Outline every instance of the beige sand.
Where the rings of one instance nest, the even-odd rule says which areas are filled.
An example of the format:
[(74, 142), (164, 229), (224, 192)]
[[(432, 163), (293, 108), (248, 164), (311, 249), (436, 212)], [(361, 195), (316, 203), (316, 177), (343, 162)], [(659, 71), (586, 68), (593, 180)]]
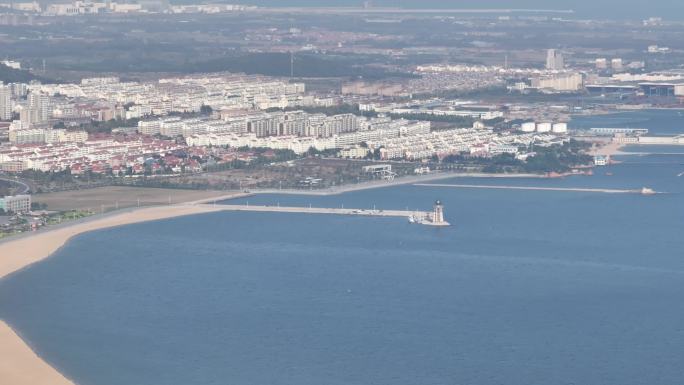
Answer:
[[(10, 274), (46, 258), (74, 236), (89, 231), (127, 224), (216, 211), (220, 209), (207, 205), (184, 205), (144, 208), (129, 212), (125, 212), (70, 226), (39, 233), (0, 244), (0, 279)], [(0, 385), (50, 385), (73, 384), (69, 380), (48, 365), (42, 360), (4, 323), (0, 320)]]
[(217, 210), (210, 206), (178, 205), (147, 208), (121, 213), (66, 227), (46, 231), (0, 244), (0, 279), (7, 275), (46, 258), (52, 253), (65, 244), (71, 237), (84, 232), (121, 225), (193, 214), (211, 212)]
[(624, 144), (615, 142), (611, 142), (604, 145), (601, 145), (593, 148), (589, 152), (590, 155), (597, 155), (610, 156), (622, 154), (621, 150), (624, 146)]
[(37, 356), (8, 325), (0, 320), (0, 384), (15, 385), (71, 385), (73, 383), (67, 379)]

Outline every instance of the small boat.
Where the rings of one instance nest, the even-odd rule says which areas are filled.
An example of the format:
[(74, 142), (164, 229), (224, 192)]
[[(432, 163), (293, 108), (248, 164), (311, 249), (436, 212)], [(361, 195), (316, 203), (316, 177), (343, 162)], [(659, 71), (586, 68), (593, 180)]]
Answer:
[(640, 192), (643, 195), (652, 195), (656, 194), (656, 191), (650, 188), (644, 187), (643, 187)]
[(615, 175), (611, 172), (606, 172), (605, 175), (608, 176), (612, 176)]
[(409, 223), (413, 223), (412, 224), (417, 222), (416, 218), (412, 215), (411, 214), (408, 218)]

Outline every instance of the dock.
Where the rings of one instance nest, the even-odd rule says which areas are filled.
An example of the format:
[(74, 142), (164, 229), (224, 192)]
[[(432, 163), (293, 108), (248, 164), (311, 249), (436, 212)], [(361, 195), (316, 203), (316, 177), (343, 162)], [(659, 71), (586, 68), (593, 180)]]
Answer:
[(304, 207), (289, 206), (255, 205), (246, 204), (242, 205), (210, 204), (200, 203), (193, 206), (210, 208), (215, 211), (265, 212), (286, 213), (319, 214), (364, 216), (375, 217), (393, 217), (404, 218), (413, 223), (432, 226), (449, 226), (448, 222), (442, 221), (432, 222), (432, 212), (422, 211), (390, 210), (368, 209), (338, 208)]

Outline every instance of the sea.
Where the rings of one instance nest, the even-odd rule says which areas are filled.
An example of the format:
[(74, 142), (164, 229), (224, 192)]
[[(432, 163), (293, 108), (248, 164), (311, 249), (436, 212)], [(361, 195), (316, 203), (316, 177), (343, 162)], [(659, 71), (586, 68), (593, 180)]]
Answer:
[[(603, 0), (599, 1), (579, 0), (482, 0), (474, 1), (452, 0), (372, 0), (367, 3), (374, 7), (390, 7), (410, 9), (421, 8), (452, 9), (502, 9), (555, 10), (572, 10), (574, 14), (564, 14), (562, 18), (607, 19), (618, 19), (641, 20), (650, 17), (661, 17), (667, 20), (682, 20), (684, 9), (684, 4), (678, 1), (668, 0), (654, 0), (647, 2), (636, 0)], [(367, 1), (359, 0), (251, 0), (250, 4), (259, 6), (272, 7), (292, 6), (297, 7), (319, 7), (323, 6), (342, 7), (360, 7)]]
[[(221, 385), (497, 385), (678, 384), (684, 377), (684, 175), (684, 147), (627, 147), (633, 154), (618, 156), (619, 164), (597, 168), (594, 175), (551, 179), (456, 178), (438, 183), (633, 189), (649, 187), (663, 194), (651, 195), (556, 191), (469, 189), (407, 185), (353, 192), (334, 196), (263, 195), (240, 199), (237, 203), (357, 208), (429, 210), (436, 199), (443, 201), (450, 228), (435, 228), (408, 223), (405, 219), (304, 214), (227, 212), (190, 216), (101, 230), (77, 236), (51, 258), (0, 280), (0, 318), (9, 323), (47, 362), (81, 385)], [(674, 111), (650, 111), (580, 119), (580, 123), (605, 127), (611, 119), (642, 126), (645, 117), (653, 132), (684, 132), (684, 120)]]

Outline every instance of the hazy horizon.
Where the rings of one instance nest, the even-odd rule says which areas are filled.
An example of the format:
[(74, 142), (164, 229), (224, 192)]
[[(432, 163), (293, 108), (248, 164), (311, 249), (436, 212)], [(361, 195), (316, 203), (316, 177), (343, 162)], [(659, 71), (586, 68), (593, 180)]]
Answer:
[[(629, 1), (609, 0), (601, 1), (599, 5), (592, 1), (579, 1), (563, 0), (551, 2), (540, 0), (522, 0), (514, 1), (494, 0), (464, 1), (456, 0), (449, 1), (427, 0), (423, 1), (413, 0), (372, 0), (374, 6), (413, 8), (469, 8), (473, 9), (482, 8), (533, 9), (575, 10), (577, 17), (624, 18), (641, 19), (651, 17), (661, 17), (673, 19), (682, 19), (684, 15), (684, 3), (673, 2), (666, 0), (657, 0), (646, 3), (639, 1)], [(240, 3), (262, 6), (361, 6), (364, 2), (360, 0), (259, 0), (247, 0)]]

